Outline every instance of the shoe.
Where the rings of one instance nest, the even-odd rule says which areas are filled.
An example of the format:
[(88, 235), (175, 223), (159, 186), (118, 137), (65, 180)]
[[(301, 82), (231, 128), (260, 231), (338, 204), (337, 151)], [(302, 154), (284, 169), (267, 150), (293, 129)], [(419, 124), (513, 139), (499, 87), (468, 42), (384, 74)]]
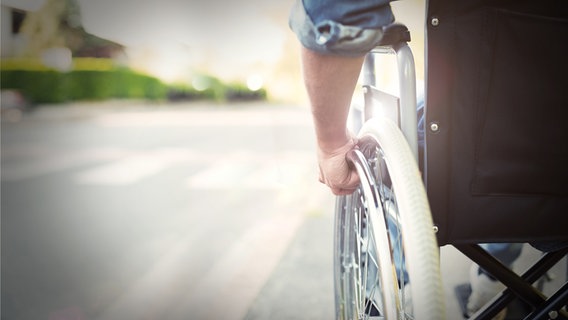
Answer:
[[(503, 284), (496, 280), (491, 279), (488, 275), (479, 271), (479, 267), (474, 264), (470, 270), (470, 283), (472, 291), (467, 303), (467, 316), (469, 317), (480, 309), (491, 300), (506, 287)], [(506, 308), (497, 315), (492, 320), (501, 320), (505, 319), (506, 313)]]

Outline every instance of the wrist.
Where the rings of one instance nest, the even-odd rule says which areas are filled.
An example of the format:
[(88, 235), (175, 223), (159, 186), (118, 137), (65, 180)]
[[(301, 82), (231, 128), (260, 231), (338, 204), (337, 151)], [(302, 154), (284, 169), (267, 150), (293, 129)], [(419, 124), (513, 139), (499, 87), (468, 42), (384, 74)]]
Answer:
[(318, 152), (320, 156), (327, 157), (333, 156), (339, 154), (346, 153), (350, 150), (354, 148), (356, 144), (356, 139), (349, 134), (345, 135), (346, 136), (337, 137), (333, 139), (321, 140), (318, 139), (317, 146), (318, 144)]

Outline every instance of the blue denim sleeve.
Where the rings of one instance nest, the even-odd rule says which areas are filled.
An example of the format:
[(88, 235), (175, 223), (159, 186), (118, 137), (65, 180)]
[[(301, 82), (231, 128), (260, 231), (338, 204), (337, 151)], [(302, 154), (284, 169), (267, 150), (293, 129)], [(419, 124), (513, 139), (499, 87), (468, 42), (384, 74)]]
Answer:
[(300, 41), (305, 47), (320, 53), (350, 56), (360, 56), (372, 49), (382, 39), (382, 28), (395, 20), (390, 5), (390, 0), (297, 0), (291, 12), (289, 21), (291, 29), (295, 32)]

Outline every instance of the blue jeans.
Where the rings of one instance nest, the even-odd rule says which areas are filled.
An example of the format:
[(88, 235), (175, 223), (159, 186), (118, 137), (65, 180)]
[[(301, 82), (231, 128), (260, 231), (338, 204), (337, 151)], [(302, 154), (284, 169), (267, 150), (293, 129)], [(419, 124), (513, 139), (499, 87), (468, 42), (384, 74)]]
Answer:
[(390, 0), (367, 0), (363, 1), (343, 0), (296, 0), (289, 17), (289, 24), (304, 47), (323, 54), (331, 54), (347, 56), (361, 56), (370, 51), (382, 39), (382, 27), (389, 25), (395, 20), (390, 5)]
[[(489, 243), (487, 244), (480, 244), (480, 246), (502, 263), (510, 269), (514, 262), (520, 255), (522, 250), (523, 244), (521, 243)], [(482, 270), (481, 268), (479, 272), (487, 274), (491, 278), (493, 277)]]
[[(513, 263), (518, 259), (522, 251), (523, 243), (488, 243), (486, 244), (480, 244), (481, 247), (502, 263), (509, 268), (511, 268)], [(404, 257), (398, 249), (403, 246), (399, 241), (400, 239), (399, 230), (395, 223), (389, 219), (387, 222), (388, 226), (390, 240), (395, 249), (393, 253), (393, 261), (395, 264), (395, 268), (399, 279), (405, 279), (405, 282), (409, 280), (406, 270)], [(493, 277), (482, 269), (478, 271), (487, 275), (491, 278)]]

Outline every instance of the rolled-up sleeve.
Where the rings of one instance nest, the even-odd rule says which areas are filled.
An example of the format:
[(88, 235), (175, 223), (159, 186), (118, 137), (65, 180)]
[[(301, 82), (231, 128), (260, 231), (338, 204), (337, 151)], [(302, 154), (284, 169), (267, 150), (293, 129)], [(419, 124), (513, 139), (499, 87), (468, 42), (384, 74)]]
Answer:
[(382, 28), (395, 20), (390, 5), (390, 0), (296, 0), (291, 12), (289, 21), (291, 29), (295, 32), (300, 42), (307, 48), (320, 53), (350, 56), (360, 56), (372, 49), (382, 38)]

